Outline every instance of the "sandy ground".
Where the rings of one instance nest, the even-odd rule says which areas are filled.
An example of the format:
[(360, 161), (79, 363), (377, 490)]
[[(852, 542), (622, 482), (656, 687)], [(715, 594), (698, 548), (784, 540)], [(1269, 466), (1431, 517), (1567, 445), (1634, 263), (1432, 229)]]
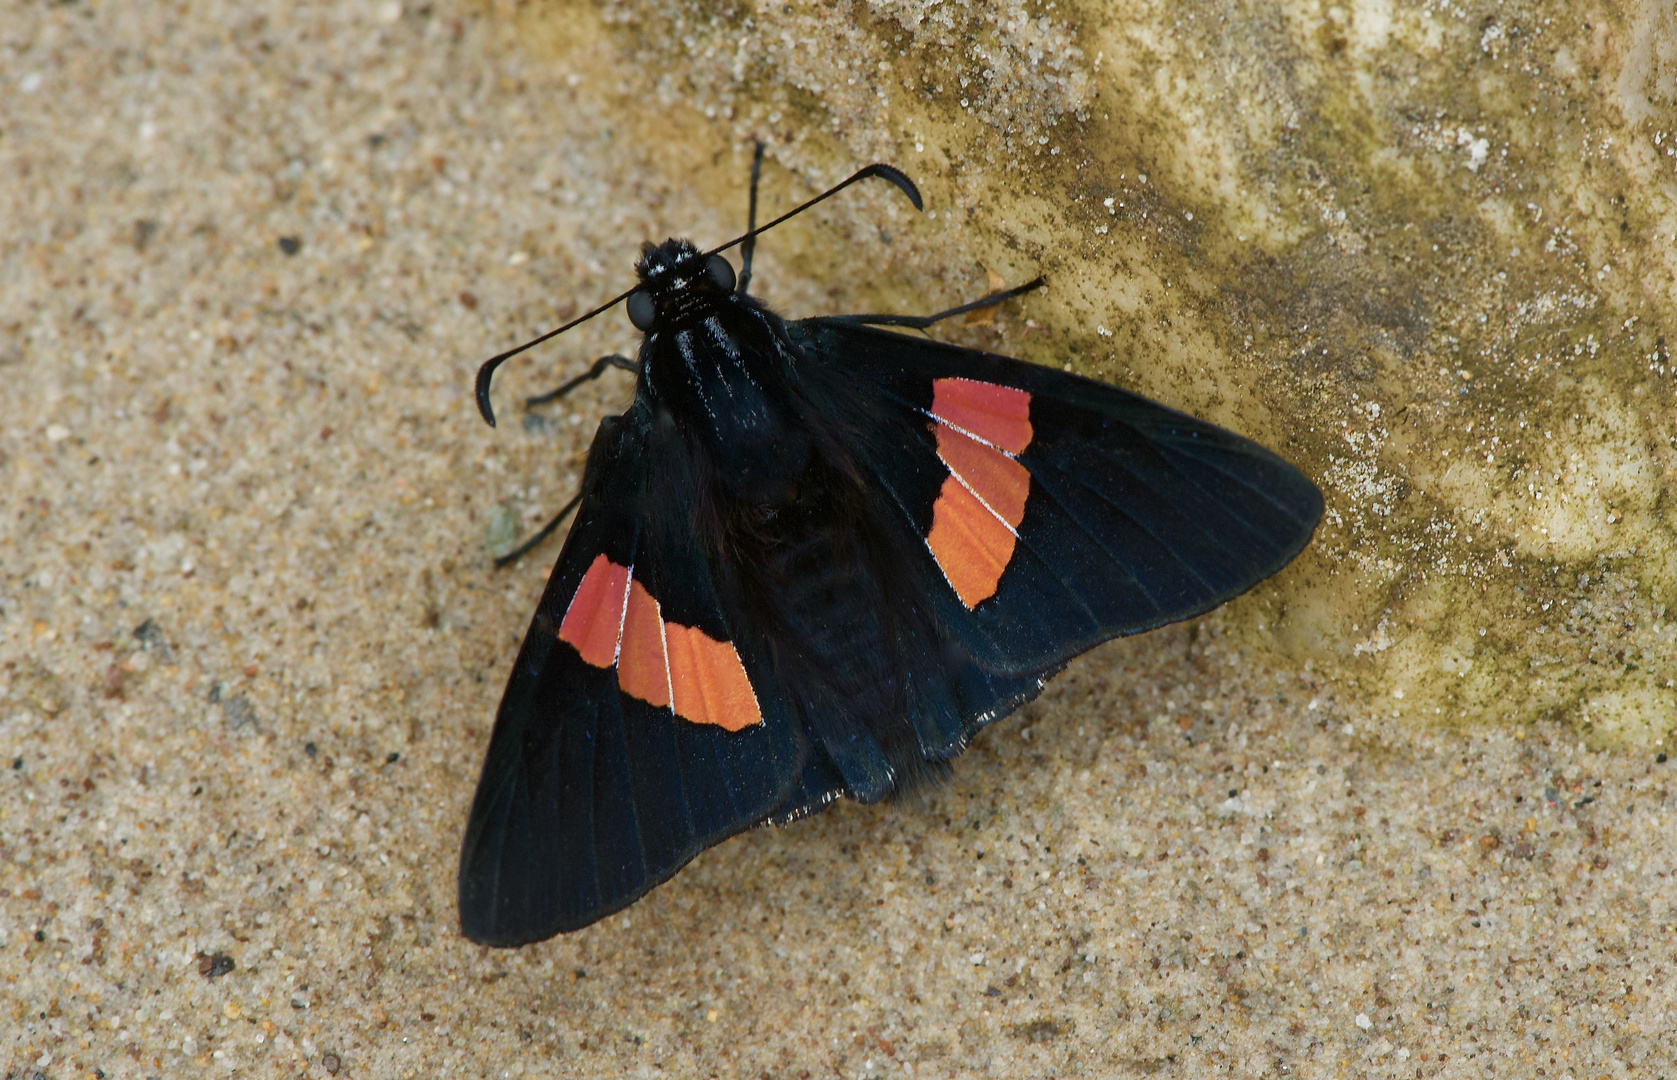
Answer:
[[(1036, 702), (983, 735), (944, 788), (880, 807), (841, 806), (817, 819), (725, 843), (621, 917), (516, 953), (481, 950), (457, 936), (452, 892), (458, 840), (498, 692), (555, 548), (506, 573), (489, 568), (489, 543), (531, 526), (569, 493), (596, 417), (623, 407), (630, 384), (616, 375), (547, 418), (486, 429), (468, 400), (476, 361), (624, 281), (639, 241), (675, 231), (722, 236), (739, 210), (702, 206), (647, 146), (621, 137), (590, 90), (543, 74), (496, 25), (444, 6), (7, 5), (0, 17), (0, 477), (0, 1061), (7, 1077), (324, 1076), (1672, 1076), (1676, 951), (1670, 763), (1586, 753), (1563, 728), (1445, 734), (1349, 715), (1310, 673), (1254, 670), (1210, 619), (1095, 650)], [(613, 316), (506, 377), (502, 407), (633, 335)], [(805, 314), (844, 296), (763, 272), (770, 299)], [(724, 146), (711, 167), (744, 172), (745, 150)]]

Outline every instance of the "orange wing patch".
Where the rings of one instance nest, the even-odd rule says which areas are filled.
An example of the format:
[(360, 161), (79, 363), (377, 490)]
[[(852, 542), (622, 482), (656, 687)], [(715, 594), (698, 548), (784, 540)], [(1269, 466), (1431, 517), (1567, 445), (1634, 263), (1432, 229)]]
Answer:
[(693, 722), (715, 724), (731, 732), (763, 721), (755, 695), (737, 652), (730, 643), (716, 641), (698, 629), (665, 623), (669, 646), (669, 669), (676, 715)]
[(926, 538), (929, 549), (962, 602), (970, 609), (994, 594), (1014, 551), (1030, 488), (1029, 472), (1014, 458), (1030, 444), (1033, 434), (1029, 418), (1030, 394), (1024, 391), (970, 380), (953, 378), (935, 380), (932, 416), (943, 422), (933, 426), (939, 456), (950, 472), (933, 507), (933, 525)]
[(1016, 389), (962, 378), (946, 378), (933, 381), (934, 399), (930, 412), (937, 418), (972, 434), (1009, 454), (1016, 455), (1024, 451), (1031, 441), (1033, 434), (1029, 417), (1030, 393)]
[(759, 704), (735, 646), (711, 638), (700, 629), (662, 620), (660, 604), (626, 567), (615, 564), (601, 553), (589, 567), (567, 608), (558, 636), (576, 649), (584, 661), (598, 668), (616, 667), (620, 691), (659, 708), (671, 708), (675, 715), (694, 723), (712, 724), (733, 732), (763, 721)]
[(619, 684), (623, 692), (659, 707), (668, 707), (671, 698), (669, 675), (665, 646), (664, 627), (657, 602), (639, 581), (631, 581), (617, 663)]
[(1016, 536), (956, 478), (952, 476), (946, 479), (933, 509), (933, 525), (927, 536), (927, 543), (944, 574), (964, 604), (970, 609), (995, 593), (1002, 573), (1011, 557), (1016, 543)]

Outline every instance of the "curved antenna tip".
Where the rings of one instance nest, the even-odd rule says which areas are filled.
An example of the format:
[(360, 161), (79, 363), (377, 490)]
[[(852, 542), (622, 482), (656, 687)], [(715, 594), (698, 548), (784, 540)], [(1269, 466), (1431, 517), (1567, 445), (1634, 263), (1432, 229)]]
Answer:
[(864, 168), (857, 178), (865, 176), (876, 176), (886, 180), (901, 190), (909, 199), (918, 212), (924, 209), (923, 199), (917, 187), (908, 175), (895, 167), (887, 164), (877, 163)]
[(600, 314), (628, 297), (634, 290), (630, 289), (557, 328), (493, 357), (482, 365), (477, 374), (475, 385), (476, 401), (481, 415), (491, 427), (497, 426), (490, 399), (490, 385), (495, 370), (505, 361), (564, 332), (569, 329)]
[(490, 398), (490, 385), (497, 361), (493, 360), (480, 367), (475, 380), (475, 397), (480, 414), (489, 426), (496, 427), (496, 422)]
[(917, 186), (905, 173), (893, 166), (882, 163), (875, 163), (864, 167), (846, 179), (759, 227), (752, 227), (747, 233), (707, 251), (706, 255), (716, 254), (743, 243), (753, 243), (756, 237), (842, 191), (852, 185), (866, 179), (876, 177), (886, 180), (903, 192), (918, 211), (923, 209), (923, 200)]

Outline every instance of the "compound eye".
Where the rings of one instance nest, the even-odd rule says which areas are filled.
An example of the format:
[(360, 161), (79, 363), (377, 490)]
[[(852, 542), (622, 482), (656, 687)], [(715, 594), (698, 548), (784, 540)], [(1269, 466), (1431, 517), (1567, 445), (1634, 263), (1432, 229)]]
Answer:
[(656, 316), (656, 304), (648, 292), (637, 289), (628, 296), (626, 303), (627, 314), (634, 327), (644, 333), (652, 329)]
[(736, 278), (734, 269), (726, 259), (719, 255), (713, 254), (707, 260), (705, 269), (707, 275), (713, 284), (720, 290), (724, 292), (731, 292), (735, 286)]

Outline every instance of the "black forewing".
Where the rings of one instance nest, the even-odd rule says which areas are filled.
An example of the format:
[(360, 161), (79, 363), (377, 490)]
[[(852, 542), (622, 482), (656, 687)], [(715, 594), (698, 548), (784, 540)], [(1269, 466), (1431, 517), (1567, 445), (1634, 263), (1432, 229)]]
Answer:
[(460, 864), (459, 901), (463, 933), (473, 940), (492, 945), (518, 945), (582, 927), (633, 902), (707, 847), (763, 820), (789, 797), (804, 755), (801, 738), (773, 687), (753, 678), (765, 722), (738, 732), (688, 722), (619, 691), (615, 668), (594, 668), (557, 636), (568, 604), (589, 565), (600, 553), (632, 570), (662, 606), (663, 619), (698, 627), (717, 640), (734, 640), (749, 674), (762, 670), (764, 658), (726, 624), (692, 503), (695, 491), (686, 448), (668, 423), (659, 424), (641, 406), (603, 422), (591, 449), (576, 519), (510, 675), (468, 822)]
[(969, 612), (954, 595), (922, 543), (914, 556), (922, 581), (944, 622), (980, 660), (1010, 673), (1045, 670), (1111, 637), (1145, 630), (1208, 611), (1280, 569), (1306, 545), (1322, 513), (1321, 494), (1305, 476), (1277, 455), (1240, 436), (1111, 386), (1020, 361), (836, 320), (814, 319), (788, 324), (788, 331), (813, 363), (843, 369), (856, 386), (848, 404), (835, 406), (848, 414), (851, 446), (920, 537), (930, 531), (932, 506), (947, 472), (937, 456), (927, 416), (936, 379), (958, 376), (1029, 391), (1033, 440), (1019, 458), (1032, 480), (1016, 548), (994, 595)]

